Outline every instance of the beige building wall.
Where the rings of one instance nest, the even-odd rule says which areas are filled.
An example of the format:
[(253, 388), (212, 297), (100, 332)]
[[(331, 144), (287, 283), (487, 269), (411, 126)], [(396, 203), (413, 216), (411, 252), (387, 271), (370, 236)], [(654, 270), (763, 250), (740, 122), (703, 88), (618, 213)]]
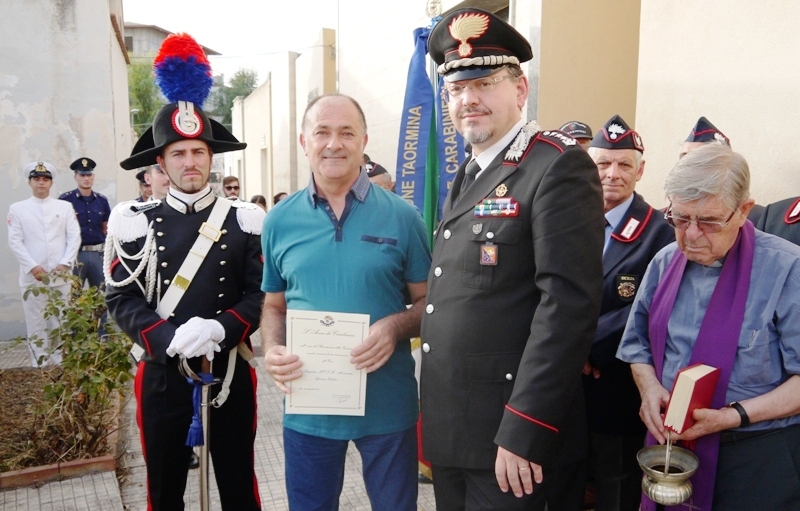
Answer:
[[(573, 119), (590, 124), (594, 132), (614, 114), (620, 114), (631, 126), (635, 124), (639, 35), (640, 0), (607, 0), (600, 2), (588, 0), (541, 0), (540, 70), (537, 120), (543, 128), (554, 129)], [(540, 2), (517, 2), (521, 15), (523, 4), (532, 5)], [(532, 29), (528, 35), (536, 36)], [(532, 11), (528, 18), (534, 20)]]
[(800, 3), (774, 0), (761, 2), (741, 0), (721, 0), (664, 2), (652, 0), (642, 0), (641, 31), (637, 108), (637, 128), (644, 140), (647, 164), (644, 179), (637, 188), (655, 205), (664, 205), (663, 184), (665, 177), (677, 159), (680, 146), (699, 117), (704, 115), (731, 139), (733, 149), (743, 155), (749, 162), (752, 176), (751, 193), (758, 203), (767, 204), (783, 198), (800, 194), (800, 147), (797, 143), (796, 114), (800, 105), (800, 66), (794, 65), (800, 52), (800, 39), (797, 34), (800, 17)]
[[(238, 139), (246, 142), (248, 146), (244, 151), (232, 153), (226, 160), (229, 174), (239, 177), (244, 191), (241, 198), (248, 199), (257, 194), (266, 196), (269, 207), (273, 196), (279, 192), (290, 193), (306, 185), (308, 175), (298, 171), (298, 161), (303, 152), (299, 148), (298, 136), (299, 124), (298, 116), (302, 115), (302, 110), (298, 111), (298, 94), (308, 95), (308, 89), (299, 90), (296, 77), (296, 65), (299, 55), (293, 51), (274, 55), (266, 69), (258, 70), (261, 76), (266, 76), (265, 81), (246, 98), (237, 98), (232, 109), (232, 132)], [(310, 76), (318, 76), (319, 72), (311, 69), (309, 62), (307, 69)], [(302, 83), (312, 83), (305, 77)]]
[(409, 64), (414, 47), (413, 30), (418, 27), (427, 26), (431, 20), (425, 16), (425, 2), (364, 2), (356, 0), (340, 0), (339, 30), (339, 91), (355, 98), (361, 104), (367, 120), (369, 140), (366, 151), (373, 160), (381, 164), (394, 176), (396, 171), (399, 129)]
[[(320, 31), (320, 37), (312, 47), (299, 54), (296, 63), (296, 123), (297, 132), (295, 136), (296, 140), (302, 130), (302, 117), (308, 102), (318, 96), (336, 92), (336, 33), (334, 29), (325, 28)], [(275, 194), (284, 191), (290, 194), (306, 186), (310, 177), (310, 165), (302, 147), (298, 142), (296, 155), (297, 167), (297, 182), (295, 188), (285, 189), (276, 189)]]
[(254, 195), (260, 194), (268, 198), (272, 196), (271, 169), (271, 160), (273, 148), (270, 126), (271, 122), (271, 82), (268, 76), (266, 81), (243, 100), (244, 116), (243, 122), (245, 139), (248, 145), (244, 151), (240, 151), (242, 157), (246, 159), (246, 168), (239, 176), (242, 192), (240, 196), (243, 200), (248, 200)]
[[(239, 96), (234, 98), (231, 116), (231, 133), (240, 141), (248, 142), (244, 124), (245, 111), (244, 108), (244, 97)], [(240, 179), (241, 183), (244, 174), (247, 170), (245, 159), (245, 151), (233, 151), (231, 152), (223, 153), (226, 171), (226, 175), (233, 175)]]
[[(482, 0), (446, 1), (442, 3), (443, 12), (462, 7), (477, 7), (492, 11), (508, 9), (510, 21), (532, 44), (534, 59), (523, 66), (530, 83), (529, 101), (524, 116), (537, 119), (542, 127), (555, 128), (570, 120), (581, 120), (596, 128), (617, 112), (634, 124), (636, 108), (640, 0), (609, 0), (605, 2), (593, 2), (589, 0), (531, 0), (527, 1)], [(427, 26), (430, 20), (424, 13), (425, 3), (413, 4), (362, 3), (356, 0), (340, 0), (340, 46), (339, 91), (354, 96), (363, 106), (368, 121), (370, 138), (367, 151), (373, 159), (394, 173), (400, 120), (409, 60), (413, 49), (412, 31), (415, 27)]]
[(273, 170), (272, 189), (262, 189), (263, 195), (271, 197), (278, 191), (296, 190), (298, 186), (297, 157), (297, 148), (299, 143), (297, 138), (298, 128), (296, 109), (296, 83), (295, 64), (298, 54), (294, 52), (287, 52), (275, 56), (270, 67), (271, 91), (271, 129), (272, 139), (270, 143), (273, 149), (271, 162)]

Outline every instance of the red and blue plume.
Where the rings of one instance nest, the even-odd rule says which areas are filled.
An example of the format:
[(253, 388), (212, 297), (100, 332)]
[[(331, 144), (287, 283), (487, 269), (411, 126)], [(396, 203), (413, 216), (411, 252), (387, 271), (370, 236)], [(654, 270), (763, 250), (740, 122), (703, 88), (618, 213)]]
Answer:
[(162, 44), (158, 54), (154, 60), (154, 71), (157, 83), (162, 92), (169, 102), (188, 101), (201, 108), (209, 94), (213, 83), (210, 64), (203, 50), (196, 40), (186, 33), (170, 34)]

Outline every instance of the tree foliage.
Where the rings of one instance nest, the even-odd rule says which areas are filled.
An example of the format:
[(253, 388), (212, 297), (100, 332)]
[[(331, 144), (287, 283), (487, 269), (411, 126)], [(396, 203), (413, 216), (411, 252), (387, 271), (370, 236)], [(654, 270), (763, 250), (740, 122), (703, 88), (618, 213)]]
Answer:
[(234, 99), (239, 96), (246, 97), (257, 87), (258, 76), (256, 70), (241, 68), (233, 74), (227, 85), (224, 85), (212, 94), (209, 104), (212, 114), (222, 118), (221, 122), (226, 128), (231, 129), (231, 111)]
[(133, 116), (135, 133), (139, 136), (150, 126), (156, 113), (165, 103), (155, 82), (151, 59), (132, 59), (128, 72), (129, 100), (131, 110), (138, 109), (138, 113)]

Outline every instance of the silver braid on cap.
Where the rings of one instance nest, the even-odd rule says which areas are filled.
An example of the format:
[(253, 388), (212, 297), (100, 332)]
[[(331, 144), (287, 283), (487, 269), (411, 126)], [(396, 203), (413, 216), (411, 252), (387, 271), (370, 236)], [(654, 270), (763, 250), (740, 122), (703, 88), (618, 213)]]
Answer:
[(514, 65), (520, 65), (519, 59), (515, 56), (493, 56), (487, 56), (459, 59), (459, 60), (447, 62), (437, 67), (437, 72), (440, 74), (444, 74), (453, 69), (461, 67), (478, 66), (496, 66), (509, 64)]

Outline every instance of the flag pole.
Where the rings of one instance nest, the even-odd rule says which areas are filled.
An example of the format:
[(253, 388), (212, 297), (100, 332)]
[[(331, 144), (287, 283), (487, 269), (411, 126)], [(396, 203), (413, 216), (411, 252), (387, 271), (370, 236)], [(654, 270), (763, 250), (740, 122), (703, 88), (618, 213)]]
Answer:
[[(438, 94), (438, 75), (435, 62), (428, 57), (428, 75), (434, 95), (433, 110), (431, 118), (431, 128), (429, 132), (429, 137), (426, 160), (425, 197), (423, 219), (428, 230), (429, 242), (433, 246), (433, 233), (438, 223), (440, 166), (438, 158), (438, 140), (437, 125), (438, 113), (441, 109), (441, 99)], [(442, 7), (440, 0), (426, 0), (425, 15), (430, 18), (430, 29), (432, 29), (441, 17)]]

